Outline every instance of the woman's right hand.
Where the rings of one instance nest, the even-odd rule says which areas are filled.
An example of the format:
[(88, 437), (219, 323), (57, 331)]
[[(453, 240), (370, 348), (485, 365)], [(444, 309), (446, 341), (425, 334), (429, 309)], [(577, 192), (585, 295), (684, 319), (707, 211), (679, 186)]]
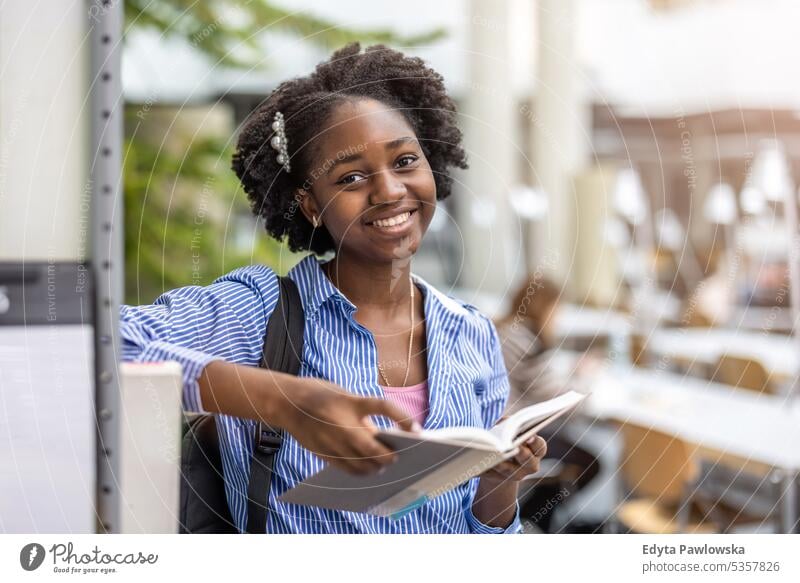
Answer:
[(372, 415), (384, 416), (395, 421), (403, 430), (412, 431), (416, 429), (416, 424), (397, 406), (384, 399), (360, 397), (349, 393), (337, 385), (321, 379), (294, 376), (263, 369), (234, 364), (219, 360), (206, 365), (199, 381), (203, 408), (207, 411), (260, 420), (287, 431), (305, 448), (327, 461), (353, 473), (371, 473), (395, 461), (396, 454), (377, 439), (378, 428), (368, 418)]
[(385, 399), (362, 397), (349, 393), (337, 385), (321, 379), (292, 377), (288, 387), (284, 390), (279, 425), (294, 436), (300, 444), (325, 460), (356, 473), (371, 473), (396, 460), (396, 453), (376, 439), (378, 429), (368, 417), (372, 415), (383, 416), (395, 421), (403, 430), (411, 431), (416, 428), (411, 419), (395, 405)]

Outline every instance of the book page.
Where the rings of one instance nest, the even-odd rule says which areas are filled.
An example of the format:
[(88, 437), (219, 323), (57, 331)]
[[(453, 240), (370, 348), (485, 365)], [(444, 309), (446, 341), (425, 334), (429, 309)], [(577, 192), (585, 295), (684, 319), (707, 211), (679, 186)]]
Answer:
[[(509, 449), (531, 437), (538, 430), (551, 422), (560, 415), (568, 411), (587, 396), (571, 390), (557, 397), (522, 409), (491, 429), (491, 433), (499, 439), (504, 449)], [(528, 436), (520, 441), (519, 436)]]
[(435, 429), (424, 431), (420, 431), (418, 435), (424, 439), (429, 439), (435, 441), (454, 443), (460, 443), (472, 447), (484, 447), (498, 451), (504, 451), (505, 445), (495, 434), (480, 427), (445, 427), (441, 429)]
[(396, 428), (392, 428), (382, 433), (402, 435), (413, 439), (488, 449), (504, 453), (516, 448), (521, 441), (517, 438), (524, 433), (529, 437), (539, 428), (544, 426), (562, 414), (566, 412), (583, 399), (585, 395), (573, 391), (569, 391), (553, 399), (524, 408), (489, 430), (477, 427), (463, 426), (421, 431), (417, 433), (409, 433)]
[(394, 428), (387, 430), (386, 433), (397, 434), (403, 435), (415, 439), (460, 445), (471, 447), (478, 447), (484, 449), (490, 449), (496, 451), (503, 451), (505, 448), (504, 443), (495, 435), (491, 432), (482, 428), (467, 426), (457, 426), (431, 430), (423, 430), (417, 433), (410, 433)]

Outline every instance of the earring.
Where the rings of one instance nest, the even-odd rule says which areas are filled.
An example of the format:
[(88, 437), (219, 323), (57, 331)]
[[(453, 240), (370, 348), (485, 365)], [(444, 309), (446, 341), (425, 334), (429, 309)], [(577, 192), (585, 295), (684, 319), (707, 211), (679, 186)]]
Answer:
[(314, 227), (316, 228), (319, 226), (319, 222), (317, 217), (315, 214), (312, 218), (312, 222)]

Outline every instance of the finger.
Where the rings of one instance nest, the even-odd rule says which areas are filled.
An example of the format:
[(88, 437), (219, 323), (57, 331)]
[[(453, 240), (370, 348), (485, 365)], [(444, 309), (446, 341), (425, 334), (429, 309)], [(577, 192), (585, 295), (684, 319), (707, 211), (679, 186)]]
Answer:
[(529, 460), (521, 467), (520, 475), (524, 476), (537, 473), (540, 469), (540, 458), (533, 456), (531, 456)]
[(496, 468), (489, 470), (480, 476), (485, 477), (494, 482), (502, 482), (506, 481), (509, 477), (507, 474), (496, 470)]
[(337, 450), (325, 456), (329, 462), (351, 473), (362, 475), (373, 473), (380, 469), (380, 465), (372, 458), (362, 456), (351, 444), (347, 443), (341, 445)]
[(361, 412), (365, 415), (377, 415), (384, 416), (392, 420), (402, 429), (406, 431), (414, 431), (418, 428), (412, 418), (405, 412), (397, 406), (387, 400), (378, 398), (360, 398), (361, 406)]
[(366, 431), (353, 432), (351, 439), (351, 445), (356, 452), (362, 457), (373, 461), (380, 466), (386, 465), (395, 462), (397, 458), (397, 454), (390, 448), (385, 445), (378, 440), (370, 433)]
[(493, 468), (499, 471), (504, 472), (512, 471), (517, 466), (514, 462), (506, 460), (500, 463)]
[(547, 446), (546, 442), (543, 438), (539, 436), (535, 436), (535, 437), (527, 441), (526, 444), (533, 454), (535, 456), (538, 458), (543, 458), (546, 454), (547, 450)]
[(338, 467), (351, 474), (360, 475), (368, 475), (377, 471), (379, 467), (368, 463), (347, 457), (343, 457), (333, 456), (335, 457), (325, 458), (330, 464)]
[(352, 444), (351, 434), (356, 433), (357, 429), (348, 431), (337, 432), (334, 436), (321, 436), (316, 446), (311, 450), (317, 455), (323, 458), (327, 461), (348, 471), (362, 473), (371, 469), (376, 469), (380, 466), (375, 462), (366, 458)]
[(352, 456), (368, 462), (376, 469), (380, 468), (397, 461), (397, 454), (393, 449), (377, 439), (376, 434), (368, 429), (357, 429), (346, 432), (344, 437), (348, 450)]
[(518, 452), (513, 458), (518, 462), (519, 465), (523, 465), (527, 464), (531, 460), (536, 458), (533, 453), (529, 447), (521, 447)]
[(517, 464), (510, 461), (504, 461), (497, 465), (491, 470), (496, 472), (505, 478), (510, 478), (518, 468)]
[(524, 446), (514, 457), (499, 464), (496, 468), (507, 478), (517, 479), (538, 472), (540, 467), (539, 460)]

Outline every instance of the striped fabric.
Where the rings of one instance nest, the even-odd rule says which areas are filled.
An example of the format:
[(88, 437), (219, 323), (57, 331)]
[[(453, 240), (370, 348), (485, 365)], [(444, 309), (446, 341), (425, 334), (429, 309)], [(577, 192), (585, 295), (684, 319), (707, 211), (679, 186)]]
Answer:
[[(267, 321), (277, 302), (278, 285), (275, 273), (265, 266), (255, 265), (235, 270), (206, 287), (188, 286), (165, 293), (151, 306), (121, 307), (122, 359), (137, 362), (175, 360), (183, 365), (183, 404), (186, 411), (202, 412), (197, 378), (204, 367), (215, 358), (256, 367), (259, 361)], [(508, 397), (509, 385), (497, 333), (492, 322), (473, 307), (444, 295), (417, 276), (413, 278), (423, 294), (428, 343), (429, 412), (422, 427), (429, 429), (463, 425), (491, 427), (499, 417)], [(520, 532), (519, 514), (506, 530), (481, 523), (470, 511), (479, 480), (474, 478), (397, 520), (363, 514), (280, 503), (276, 497), (324, 467), (324, 463), (287, 434), (275, 460), (269, 503), (274, 512), (269, 515), (267, 531), (273, 533), (487, 533)], [(315, 256), (308, 256), (290, 271), (289, 277), (297, 283), (304, 307), (306, 324), (300, 376), (325, 378), (360, 396), (384, 397), (378, 382), (375, 339), (353, 316), (356, 308), (325, 276)], [(253, 421), (222, 415), (217, 416), (228, 503), (239, 530), (244, 531), (247, 518), (246, 495), (254, 427)], [(381, 417), (373, 418), (378, 427), (388, 427), (391, 421)]]
[(381, 385), (381, 388), (386, 398), (398, 406), (407, 413), (410, 419), (422, 425), (424, 422), (428, 412), (428, 405), (429, 399), (428, 395), (427, 380), (415, 385), (402, 387), (392, 387)]

